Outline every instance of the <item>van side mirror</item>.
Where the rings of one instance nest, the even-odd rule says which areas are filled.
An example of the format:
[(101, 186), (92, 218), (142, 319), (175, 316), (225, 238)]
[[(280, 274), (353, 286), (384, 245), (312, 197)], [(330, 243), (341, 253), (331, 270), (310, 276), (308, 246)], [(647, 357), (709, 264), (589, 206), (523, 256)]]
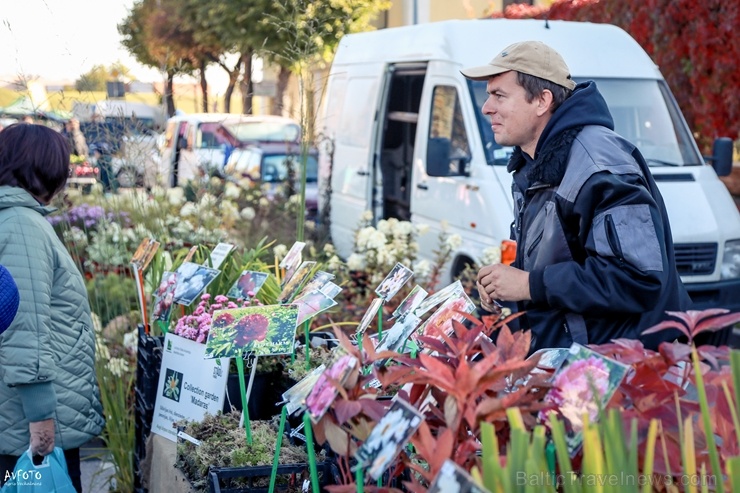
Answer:
[(727, 137), (721, 137), (714, 140), (712, 157), (710, 158), (712, 166), (715, 170), (718, 176), (727, 176), (731, 173), (732, 169), (733, 141)]

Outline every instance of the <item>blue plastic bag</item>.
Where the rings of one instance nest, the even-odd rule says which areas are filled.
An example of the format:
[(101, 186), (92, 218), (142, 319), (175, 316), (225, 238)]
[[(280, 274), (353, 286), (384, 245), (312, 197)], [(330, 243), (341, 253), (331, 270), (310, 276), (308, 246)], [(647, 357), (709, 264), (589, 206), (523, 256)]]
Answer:
[(40, 465), (34, 465), (30, 450), (26, 451), (18, 460), (11, 477), (8, 478), (0, 493), (76, 493), (68, 474), (66, 462), (62, 448), (56, 447), (51, 454), (45, 457)]

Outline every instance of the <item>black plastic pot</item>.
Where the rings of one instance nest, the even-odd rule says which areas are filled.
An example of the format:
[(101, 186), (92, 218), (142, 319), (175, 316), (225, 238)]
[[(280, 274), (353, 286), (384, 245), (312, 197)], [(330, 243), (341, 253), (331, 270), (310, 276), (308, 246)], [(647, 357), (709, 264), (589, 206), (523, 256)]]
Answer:
[[(236, 467), (228, 468), (210, 467), (208, 479), (210, 493), (264, 493), (268, 492), (268, 487), (255, 486), (255, 481), (260, 480), (269, 484), (272, 466), (253, 466), (249, 467)], [(306, 463), (298, 464), (279, 465), (277, 471), (278, 480), (283, 479), (284, 484), (286, 479), (300, 490), (304, 478), (309, 477), (309, 468)], [(337, 483), (338, 471), (333, 462), (325, 461), (317, 464), (317, 468), (321, 490), (325, 491), (323, 487), (328, 485)], [(235, 480), (246, 480), (247, 486), (234, 486)], [(276, 491), (285, 491), (285, 485), (281, 488), (276, 488)]]
[(160, 369), (162, 358), (163, 336), (153, 337), (146, 334), (144, 327), (141, 323), (138, 327), (139, 336), (137, 354), (137, 364), (135, 390), (135, 438), (134, 457), (135, 487), (137, 492), (146, 490), (142, 488), (142, 474), (140, 465), (146, 454), (146, 442), (151, 430), (151, 426), (156, 398)]
[[(268, 373), (256, 373), (248, 403), (248, 409), (250, 420), (268, 420), (281, 413), (281, 407), (276, 404), (282, 400), (282, 393), (288, 389), (289, 385), (279, 370)], [(227, 394), (224, 400), (223, 413), (230, 412), (229, 405), (238, 411), (242, 411), (241, 393), (238, 374), (229, 374), (226, 389)], [(245, 375), (245, 390), (248, 386), (249, 374), (248, 371)]]

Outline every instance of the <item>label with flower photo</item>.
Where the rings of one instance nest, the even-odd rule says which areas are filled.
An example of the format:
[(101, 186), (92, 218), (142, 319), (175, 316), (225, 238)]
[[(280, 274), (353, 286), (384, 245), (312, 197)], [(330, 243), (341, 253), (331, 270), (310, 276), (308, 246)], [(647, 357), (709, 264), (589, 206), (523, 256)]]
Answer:
[(488, 491), (476, 483), (470, 474), (452, 460), (448, 459), (443, 464), (437, 476), (430, 486), (428, 493), (485, 493)]
[(628, 366), (599, 354), (575, 342), (570, 348), (568, 356), (552, 377), (552, 387), (545, 397), (545, 402), (551, 406), (548, 410), (540, 412), (539, 419), (546, 422), (550, 413), (554, 413), (564, 420), (566, 429), (566, 440), (570, 455), (574, 456), (582, 446), (583, 436), (584, 416), (588, 416), (590, 423), (598, 420), (599, 410), (605, 407), (629, 370)]
[(355, 456), (358, 463), (357, 467), (366, 467), (368, 475), (374, 479), (378, 479), (393, 461), (420, 425), (423, 418), (419, 411), (410, 404), (396, 396), (393, 400), (390, 408), (373, 429), (367, 439), (358, 449)]
[(413, 272), (407, 267), (400, 263), (397, 263), (386, 277), (375, 290), (375, 292), (378, 296), (387, 301), (393, 297), (413, 275)]
[(209, 360), (204, 359), (205, 349), (203, 344), (181, 337), (169, 332), (165, 337), (162, 353), (162, 360), (157, 394), (152, 421), (151, 431), (175, 442), (177, 441), (177, 431), (173, 424), (183, 419), (200, 422), (207, 413), (213, 415), (222, 410), (224, 405), (225, 389), (230, 361), (228, 358)]
[(317, 423), (323, 416), (335, 400), (339, 392), (337, 388), (330, 380), (331, 379), (338, 385), (343, 385), (347, 380), (352, 370), (359, 366), (357, 358), (351, 355), (342, 356), (326, 370), (321, 374), (315, 384), (306, 398), (306, 411), (314, 423)]
[(244, 354), (250, 353), (259, 356), (282, 354), (288, 354), (292, 352), (298, 314), (298, 307), (294, 305), (267, 305), (214, 311), (212, 323), (206, 343), (206, 358), (235, 357), (240, 357)]
[(277, 404), (285, 403), (284, 404), (289, 415), (305, 407), (306, 398), (327, 367), (323, 364), (313, 370), (297, 383), (282, 394), (283, 401)]

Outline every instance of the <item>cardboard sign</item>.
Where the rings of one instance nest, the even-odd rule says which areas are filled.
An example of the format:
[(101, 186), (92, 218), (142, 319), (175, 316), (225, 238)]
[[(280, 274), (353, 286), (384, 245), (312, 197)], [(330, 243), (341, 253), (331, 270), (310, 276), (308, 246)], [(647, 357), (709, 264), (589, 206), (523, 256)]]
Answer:
[(201, 421), (206, 413), (214, 415), (223, 409), (225, 390), (230, 360), (226, 357), (219, 360), (204, 360), (206, 345), (169, 333), (165, 337), (157, 394), (151, 429), (154, 432), (174, 442), (177, 442), (177, 430), (172, 426), (175, 422), (185, 419), (193, 421)]

